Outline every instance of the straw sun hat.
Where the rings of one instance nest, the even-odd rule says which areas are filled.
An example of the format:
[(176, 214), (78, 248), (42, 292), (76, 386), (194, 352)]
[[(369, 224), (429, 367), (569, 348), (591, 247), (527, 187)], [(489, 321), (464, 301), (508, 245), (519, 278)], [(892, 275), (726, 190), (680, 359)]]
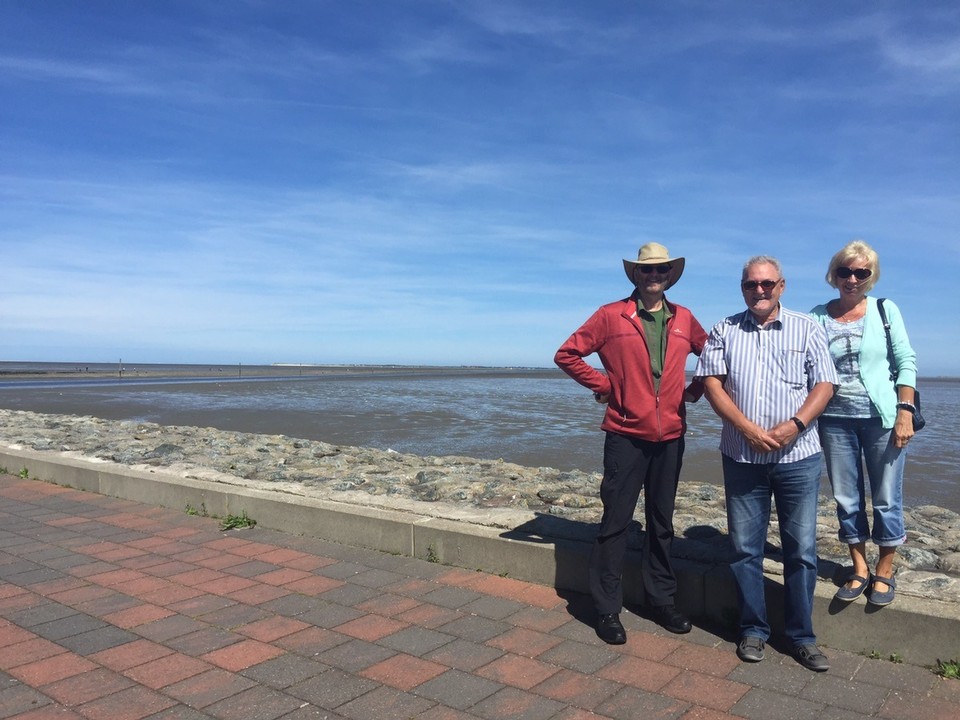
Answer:
[(671, 270), (666, 288), (670, 288), (678, 281), (684, 270), (685, 262), (684, 257), (670, 258), (667, 247), (655, 242), (650, 242), (640, 247), (637, 260), (635, 261), (624, 259), (623, 263), (625, 271), (631, 283), (635, 283), (634, 274), (637, 266), (670, 264)]

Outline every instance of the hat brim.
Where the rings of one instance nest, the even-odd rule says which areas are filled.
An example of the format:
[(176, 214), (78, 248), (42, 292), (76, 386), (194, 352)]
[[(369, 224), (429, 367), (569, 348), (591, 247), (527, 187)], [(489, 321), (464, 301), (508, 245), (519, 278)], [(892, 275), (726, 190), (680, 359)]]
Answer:
[(685, 258), (682, 257), (663, 260), (659, 260), (654, 262), (640, 262), (632, 260), (624, 259), (623, 262), (625, 273), (632, 284), (636, 284), (634, 277), (635, 268), (644, 265), (660, 265), (666, 263), (671, 264), (671, 271), (666, 288), (667, 290), (674, 285), (680, 278), (683, 273), (685, 266)]

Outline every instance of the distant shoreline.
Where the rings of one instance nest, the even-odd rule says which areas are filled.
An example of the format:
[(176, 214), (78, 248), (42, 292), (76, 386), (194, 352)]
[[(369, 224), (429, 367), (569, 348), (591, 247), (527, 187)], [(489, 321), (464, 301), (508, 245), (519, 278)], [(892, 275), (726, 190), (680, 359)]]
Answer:
[[(265, 378), (302, 377), (391, 374), (418, 375), (426, 374), (449, 375), (542, 375), (554, 377), (565, 377), (560, 369), (553, 367), (500, 366), (461, 366), (380, 364), (376, 365), (358, 364), (320, 364), (276, 363), (265, 365), (231, 365), (139, 363), (124, 364), (122, 370), (119, 366), (102, 363), (12, 362), (0, 362), (0, 379), (10, 381), (38, 381), (46, 379), (99, 380), (110, 378), (132, 379), (137, 378), (234, 378)], [(937, 382), (960, 383), (960, 376), (919, 376), (919, 382)]]
[(531, 375), (563, 376), (558, 368), (543, 367), (443, 366), (416, 365), (313, 364), (276, 363), (265, 365), (152, 364), (136, 364), (74, 363), (38, 363), (0, 362), (0, 379), (10, 382), (25, 381), (62, 380), (147, 379), (181, 378), (186, 379), (231, 379), (282, 378), (361, 375), (365, 376), (378, 375), (494, 375), (498, 376)]

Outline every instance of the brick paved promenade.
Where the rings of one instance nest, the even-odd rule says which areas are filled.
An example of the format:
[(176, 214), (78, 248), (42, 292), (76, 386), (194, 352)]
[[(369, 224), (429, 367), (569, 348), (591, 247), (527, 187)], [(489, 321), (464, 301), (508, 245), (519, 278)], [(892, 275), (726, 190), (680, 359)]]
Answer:
[(613, 649), (594, 636), (586, 598), (528, 583), (261, 529), (221, 532), (216, 520), (4, 475), (0, 477), (0, 718), (30, 719), (179, 720), (214, 718), (233, 720), (516, 718), (567, 720), (592, 717), (717, 720), (728, 717), (845, 720), (870, 717), (929, 720), (960, 718), (960, 681), (941, 680), (929, 670), (827, 649), (833, 666), (827, 674), (810, 673), (772, 647), (760, 665), (740, 664), (733, 652), (732, 638), (701, 627), (679, 638), (634, 615), (623, 615), (630, 642)]

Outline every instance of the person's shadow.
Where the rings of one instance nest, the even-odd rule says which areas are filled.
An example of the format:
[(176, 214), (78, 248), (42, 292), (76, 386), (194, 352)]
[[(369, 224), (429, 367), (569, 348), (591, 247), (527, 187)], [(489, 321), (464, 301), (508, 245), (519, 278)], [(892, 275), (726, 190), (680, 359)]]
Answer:
[[(597, 530), (597, 524), (538, 512), (533, 518), (500, 534), (503, 538), (553, 546), (555, 571), (553, 586), (567, 604), (567, 611), (578, 621), (592, 628), (596, 625), (596, 614), (589, 591), (588, 576), (590, 554)], [(672, 556), (675, 564), (693, 572), (718, 572), (728, 576), (729, 584), (734, 584), (730, 569), (733, 553), (728, 534), (712, 526), (696, 525), (685, 529), (674, 538)], [(628, 546), (624, 577), (625, 609), (644, 617), (643, 594), (639, 571), (641, 554), (646, 535), (639, 521), (633, 520), (628, 531)], [(692, 616), (694, 624), (726, 640), (737, 641), (739, 609), (735, 606), (711, 613), (711, 617)], [(768, 612), (772, 625), (783, 613), (783, 584), (767, 577), (765, 581)], [(850, 570), (833, 561), (819, 559), (817, 575), (820, 579), (829, 581), (838, 586), (844, 582)], [(768, 539), (764, 548), (765, 557), (783, 563), (782, 549)], [(842, 609), (835, 600), (830, 607), (831, 614)], [(774, 636), (771, 641), (775, 648), (779, 640)], [(683, 606), (682, 599), (678, 597), (678, 605)]]
[[(597, 530), (597, 524), (538, 512), (531, 520), (501, 534), (502, 538), (553, 546), (555, 570), (553, 584), (559, 596), (567, 602), (567, 610), (575, 619), (592, 628), (596, 625), (596, 615), (590, 595), (588, 578), (590, 555)], [(712, 527), (695, 526), (674, 538), (673, 555), (675, 563), (723, 567), (729, 565), (729, 545), (726, 535)], [(624, 608), (639, 616), (646, 616), (640, 572), (641, 555), (646, 536), (639, 521), (633, 520), (628, 530), (627, 554), (623, 579), (624, 589)], [(693, 618), (700, 627), (717, 625), (705, 618)]]

